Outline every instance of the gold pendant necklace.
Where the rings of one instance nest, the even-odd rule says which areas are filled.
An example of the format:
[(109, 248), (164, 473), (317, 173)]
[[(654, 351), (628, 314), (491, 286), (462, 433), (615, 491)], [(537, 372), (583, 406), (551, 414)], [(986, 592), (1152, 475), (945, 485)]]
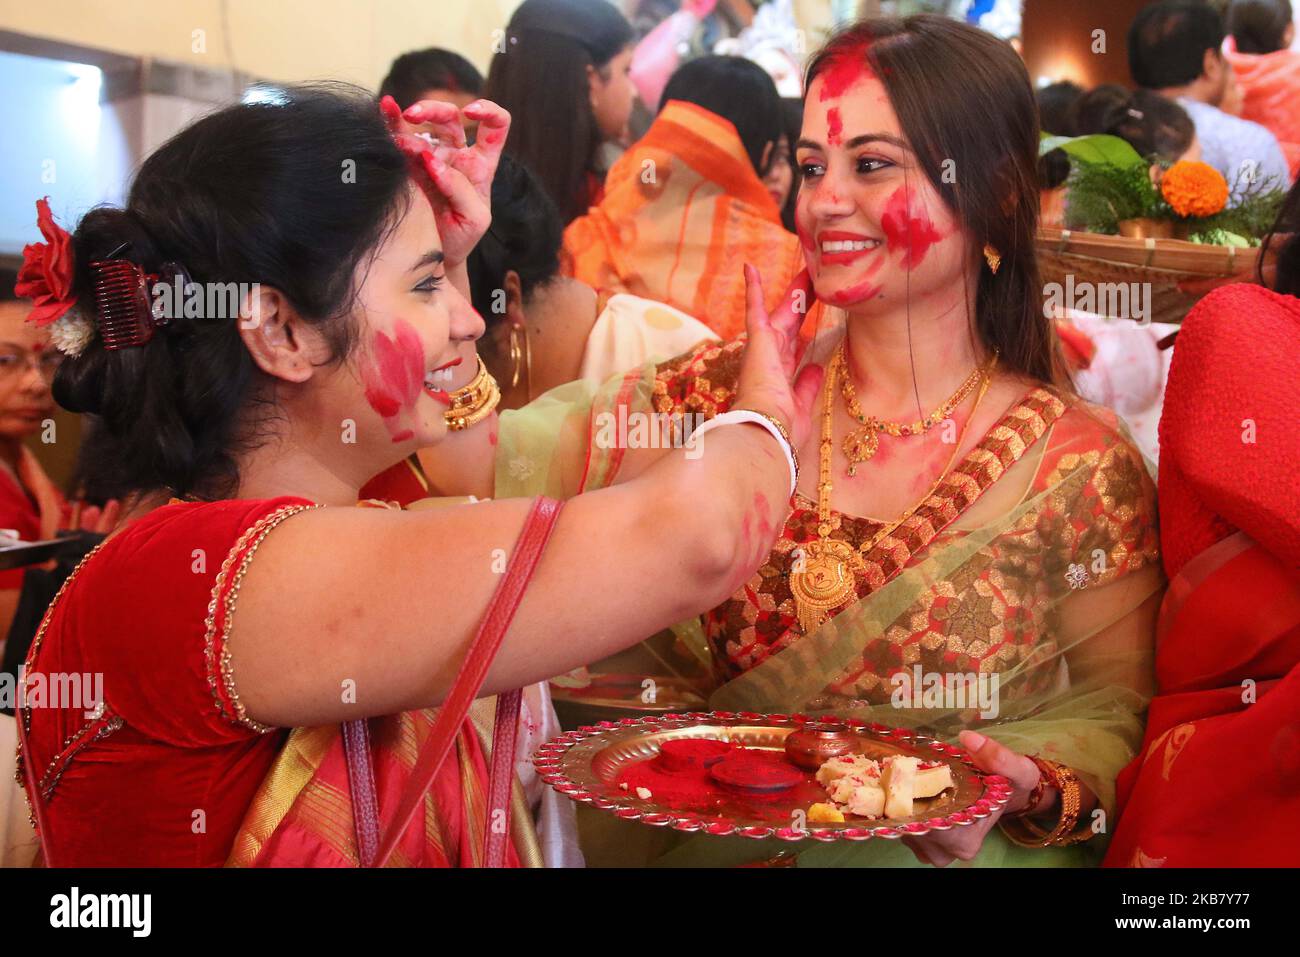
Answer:
[(989, 373), (997, 359), (996, 350), (989, 363), (975, 369), (950, 397), (926, 417), (911, 423), (898, 423), (866, 415), (859, 405), (851, 378), (847, 371), (847, 336), (839, 349), (838, 357), (845, 371), (842, 382), (842, 395), (850, 415), (860, 426), (852, 430), (844, 437), (842, 449), (848, 461), (848, 474), (854, 477), (858, 464), (870, 460), (879, 449), (879, 433), (900, 437), (925, 434), (937, 424), (948, 418), (982, 380), (986, 381)]
[(948, 473), (991, 380), (992, 363), (978, 370), (983, 380), (973, 411), (963, 426), (948, 463), (922, 499), (902, 514), (897, 520), (882, 527), (868, 540), (856, 548), (843, 541), (830, 538), (831, 520), (834, 391), (836, 379), (844, 369), (844, 354), (842, 350), (834, 355), (829, 363), (823, 388), (819, 468), (817, 540), (800, 546), (789, 579), (789, 585), (795, 605), (796, 617), (804, 634), (809, 634), (825, 621), (829, 613), (856, 595), (856, 577), (866, 571), (864, 559), (881, 539), (895, 530), (928, 500)]

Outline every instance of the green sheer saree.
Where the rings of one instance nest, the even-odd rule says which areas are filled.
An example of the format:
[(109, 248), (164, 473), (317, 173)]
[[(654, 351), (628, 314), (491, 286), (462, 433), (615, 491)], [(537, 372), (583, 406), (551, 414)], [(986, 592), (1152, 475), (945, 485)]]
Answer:
[[(973, 864), (980, 866), (1067, 866), (1096, 864), (1104, 850), (1117, 774), (1138, 748), (1151, 678), (1155, 617), (1164, 583), (1158, 558), (1154, 488), (1139, 454), (1109, 414), (1044, 387), (1030, 390), (950, 473), (916, 514), (865, 554), (856, 597), (813, 632), (804, 634), (794, 614), (788, 574), (816, 533), (816, 504), (798, 494), (770, 558), (732, 600), (677, 627), (673, 655), (646, 652), (646, 673), (703, 671), (709, 677), (710, 708), (737, 711), (851, 715), (895, 726), (915, 727), (952, 741), (963, 728), (975, 728), (1021, 753), (1037, 753), (1075, 769), (1099, 798), (1098, 837), (1070, 849), (1023, 849), (993, 830)], [(632, 446), (671, 437), (672, 417), (711, 416), (729, 407), (743, 342), (707, 345), (665, 364), (635, 370), (595, 388), (575, 383), (553, 391), (524, 409), (501, 416), (496, 494), (569, 496), (618, 481)], [(722, 866), (763, 859), (792, 848), (802, 865), (909, 866), (918, 863), (907, 847), (892, 841), (777, 847), (749, 840), (639, 833), (625, 821), (587, 819), (620, 848), (642, 847), (610, 860), (592, 846), (592, 861)], [(880, 521), (833, 513), (831, 535), (858, 547), (880, 529)], [(664, 416), (638, 435), (629, 427), (611, 443), (610, 425), (638, 422), (633, 412)], [(839, 344), (830, 340), (815, 350), (823, 357)]]

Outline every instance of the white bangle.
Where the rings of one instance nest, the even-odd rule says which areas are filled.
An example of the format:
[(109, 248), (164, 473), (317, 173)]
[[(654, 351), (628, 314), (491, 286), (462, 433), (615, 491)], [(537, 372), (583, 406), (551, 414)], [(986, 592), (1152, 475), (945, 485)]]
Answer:
[(712, 429), (729, 425), (752, 424), (762, 427), (778, 442), (787, 461), (790, 472), (790, 494), (792, 498), (797, 487), (798, 471), (794, 451), (789, 441), (772, 419), (761, 413), (746, 409), (737, 409), (714, 416), (691, 433), (690, 440), (693, 445), (706, 433)]

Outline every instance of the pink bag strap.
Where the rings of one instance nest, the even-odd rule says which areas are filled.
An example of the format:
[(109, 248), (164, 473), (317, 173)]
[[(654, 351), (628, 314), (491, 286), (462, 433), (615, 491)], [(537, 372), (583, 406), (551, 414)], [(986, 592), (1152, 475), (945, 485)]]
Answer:
[(514, 780), (514, 764), (522, 690), (517, 689), (499, 694), (495, 715), (484, 843), (484, 863), (487, 868), (504, 867), (510, 832), (511, 797)]
[[(429, 736), (422, 746), (388, 830), (378, 837), (378, 802), (375, 794), (370, 750), (356, 731), (349, 733), (347, 725), (365, 722), (345, 722), (344, 741), (353, 795), (354, 815), (362, 866), (382, 867), (386, 864), (413, 819), (452, 746), (516, 612), (557, 521), (563, 503), (538, 496), (528, 514), (506, 570), (494, 594), (449, 693), (440, 708)], [(508, 845), (510, 803), (520, 690), (500, 694), (498, 700), (489, 786), (485, 862), (489, 866), (502, 866)], [(503, 810), (505, 827), (493, 827), (494, 810)], [(378, 845), (373, 856), (365, 853), (369, 847)], [(365, 809), (372, 807), (376, 810), (373, 819)]]
[(376, 787), (373, 769), (368, 720), (357, 719), (342, 722), (342, 739), (352, 801), (355, 834), (359, 858), (363, 866), (370, 866), (378, 852), (380, 822)]

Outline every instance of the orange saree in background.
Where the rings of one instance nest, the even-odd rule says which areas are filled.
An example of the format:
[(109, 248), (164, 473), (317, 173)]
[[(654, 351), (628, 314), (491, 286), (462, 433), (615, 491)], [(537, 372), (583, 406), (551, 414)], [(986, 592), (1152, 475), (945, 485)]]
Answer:
[(670, 100), (645, 135), (622, 156), (607, 175), (603, 201), (569, 225), (564, 234), (565, 270), (599, 291), (623, 292), (669, 304), (704, 322), (724, 340), (743, 332), (745, 317), (744, 264), (752, 264), (764, 279), (768, 309), (775, 308), (793, 276), (804, 266), (799, 240), (782, 226), (779, 211), (754, 169), (733, 126), (726, 120), (694, 104)]

